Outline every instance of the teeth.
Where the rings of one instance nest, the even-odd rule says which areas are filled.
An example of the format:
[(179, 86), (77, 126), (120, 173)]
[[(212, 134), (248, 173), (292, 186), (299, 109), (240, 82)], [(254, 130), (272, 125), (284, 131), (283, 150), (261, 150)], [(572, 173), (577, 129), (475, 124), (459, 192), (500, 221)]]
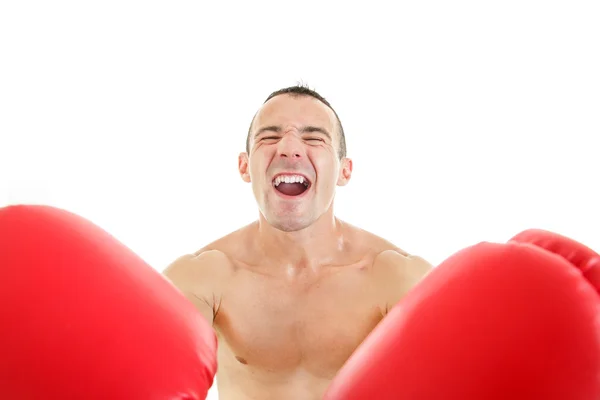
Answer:
[(301, 183), (305, 185), (306, 186), (308, 186), (308, 182), (306, 182), (304, 177), (299, 175), (280, 175), (275, 178), (273, 182), (274, 186), (278, 186), (281, 183)]

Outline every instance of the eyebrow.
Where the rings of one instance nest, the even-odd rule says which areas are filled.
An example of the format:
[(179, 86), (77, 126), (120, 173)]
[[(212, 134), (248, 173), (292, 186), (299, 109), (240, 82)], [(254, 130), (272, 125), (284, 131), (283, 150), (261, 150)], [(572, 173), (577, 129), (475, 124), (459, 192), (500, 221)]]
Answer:
[[(323, 134), (331, 140), (331, 136), (329, 132), (325, 129), (320, 127), (314, 126), (305, 126), (301, 127), (300, 132), (303, 133), (312, 133), (317, 132)], [(283, 130), (281, 126), (272, 125), (270, 126), (266, 126), (259, 129), (255, 134), (255, 137), (265, 132), (270, 131), (279, 133)]]

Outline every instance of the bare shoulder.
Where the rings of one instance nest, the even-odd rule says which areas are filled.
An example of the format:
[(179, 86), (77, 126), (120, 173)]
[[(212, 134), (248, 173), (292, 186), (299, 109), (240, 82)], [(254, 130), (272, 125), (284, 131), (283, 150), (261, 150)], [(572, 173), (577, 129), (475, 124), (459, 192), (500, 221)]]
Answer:
[(176, 259), (164, 269), (163, 274), (185, 296), (189, 299), (208, 320), (212, 323), (220, 307), (222, 295), (235, 271), (235, 265), (227, 251), (220, 243), (227, 243), (228, 239), (222, 238), (192, 253), (183, 255)]
[(225, 277), (232, 273), (235, 267), (233, 260), (237, 257), (235, 249), (242, 247), (241, 245), (247, 235), (248, 226), (242, 228), (217, 239), (192, 253), (183, 255), (178, 258), (166, 267), (163, 273), (173, 281), (182, 285), (189, 284), (193, 284), (204, 281), (208, 278), (213, 278)]
[(385, 313), (428, 274), (433, 268), (432, 264), (422, 257), (408, 252), (387, 240), (373, 233), (357, 228), (352, 228), (357, 231), (357, 235), (362, 243), (367, 247), (367, 251), (371, 253), (372, 259), (372, 263), (371, 268), (373, 279), (377, 289), (377, 293), (381, 293), (381, 307)]
[(379, 293), (381, 293), (380, 304), (384, 315), (426, 276), (433, 268), (429, 262), (420, 256), (407, 254), (396, 249), (388, 249), (381, 252), (375, 257), (372, 267), (375, 284)]
[(176, 286), (190, 289), (204, 282), (208, 279), (214, 280), (214, 279), (225, 275), (232, 270), (233, 266), (230, 260), (224, 252), (214, 249), (203, 249), (191, 254), (186, 254), (179, 257), (166, 267), (163, 274), (171, 280)]
[(425, 259), (417, 255), (412, 255), (397, 249), (387, 249), (377, 254), (374, 259), (372, 267), (375, 273), (384, 278), (390, 279), (391, 278), (401, 279), (410, 282), (420, 279), (432, 270), (433, 266)]
[(386, 239), (373, 233), (345, 223), (349, 232), (351, 232), (354, 242), (359, 243), (363, 251), (372, 255), (372, 268), (376, 275), (384, 281), (391, 279), (401, 279), (409, 282), (415, 279), (419, 280), (423, 276), (427, 274), (433, 267), (427, 260), (420, 256), (412, 254)]

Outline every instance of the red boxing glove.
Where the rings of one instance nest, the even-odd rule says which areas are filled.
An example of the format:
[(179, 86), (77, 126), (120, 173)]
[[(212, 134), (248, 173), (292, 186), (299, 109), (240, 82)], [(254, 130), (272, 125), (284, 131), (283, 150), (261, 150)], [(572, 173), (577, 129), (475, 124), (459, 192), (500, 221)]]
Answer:
[(548, 231), (537, 229), (531, 229), (521, 232), (510, 240), (519, 243), (528, 243), (545, 249), (562, 257), (578, 268), (586, 279), (593, 285), (600, 294), (600, 256), (591, 249), (567, 237)]
[(484, 242), (457, 252), (436, 268), (398, 304), (358, 348), (338, 374), (326, 392), (324, 400), (360, 400), (364, 399), (425, 400), (600, 400), (600, 296), (597, 290), (597, 280), (591, 283), (587, 277), (597, 277), (599, 255), (573, 240), (548, 232), (531, 230), (518, 235), (506, 244)]
[(194, 307), (171, 283), (111, 236), (90, 222), (66, 211), (44, 206), (13, 206), (0, 209), (0, 302), (0, 399), (63, 399), (110, 400), (133, 399), (180, 400), (205, 399), (216, 371), (216, 339), (213, 329)]

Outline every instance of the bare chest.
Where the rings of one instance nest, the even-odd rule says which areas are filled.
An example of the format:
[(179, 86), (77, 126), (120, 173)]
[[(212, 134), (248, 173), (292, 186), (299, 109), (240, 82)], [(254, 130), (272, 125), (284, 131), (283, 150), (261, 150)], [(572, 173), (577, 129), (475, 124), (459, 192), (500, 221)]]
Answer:
[(381, 310), (377, 301), (376, 293), (367, 271), (358, 269), (341, 270), (318, 278), (303, 278), (295, 279), (277, 278), (244, 271), (238, 274), (224, 293), (215, 323), (220, 335), (232, 357), (239, 363), (267, 370), (278, 371), (294, 370), (302, 366), (312, 374), (326, 378), (330, 377), (338, 370), (367, 335), (382, 318)]

